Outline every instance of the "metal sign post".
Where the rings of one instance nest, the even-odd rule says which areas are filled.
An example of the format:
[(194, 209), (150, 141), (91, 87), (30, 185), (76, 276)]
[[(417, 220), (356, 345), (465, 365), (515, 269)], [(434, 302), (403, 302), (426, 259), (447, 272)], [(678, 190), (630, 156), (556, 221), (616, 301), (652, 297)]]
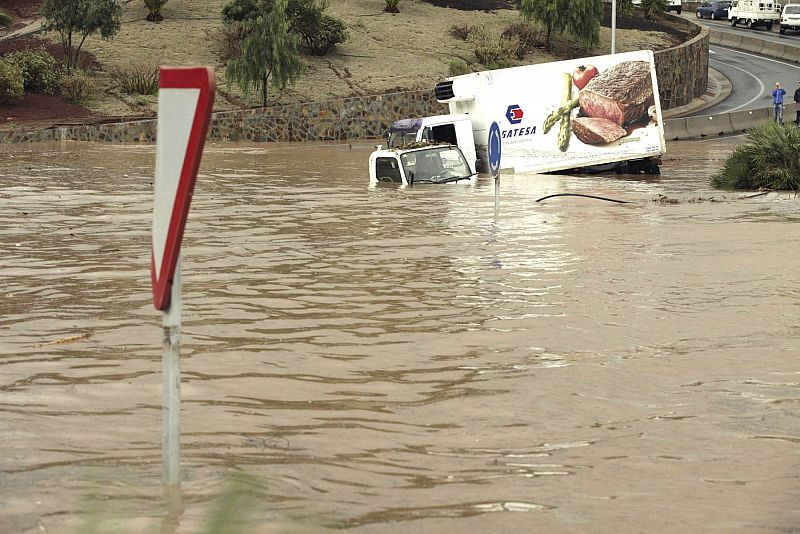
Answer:
[(499, 213), (500, 170), (500, 161), (502, 148), (500, 128), (497, 122), (492, 122), (489, 130), (488, 143), (488, 154), (489, 168), (491, 173), (494, 178), (495, 186), (495, 216), (497, 217)]
[(157, 130), (151, 265), (151, 277), (154, 306), (163, 312), (163, 342), (164, 346), (163, 367), (162, 434), (162, 479), (165, 485), (178, 485), (180, 481), (180, 364), (181, 286), (180, 247), (212, 110), (215, 85), (213, 69), (208, 68), (161, 67), (160, 72), (160, 85)]

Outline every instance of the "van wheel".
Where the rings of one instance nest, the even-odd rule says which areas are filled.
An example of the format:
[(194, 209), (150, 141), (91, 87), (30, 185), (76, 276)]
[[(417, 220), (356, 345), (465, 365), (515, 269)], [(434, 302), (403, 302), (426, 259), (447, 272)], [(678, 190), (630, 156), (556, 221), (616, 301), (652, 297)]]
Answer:
[(730, 23), (732, 27), (736, 27), (738, 21), (736, 17), (730, 19)]
[(785, 28), (781, 27), (779, 31), (780, 34), (785, 34)]
[(753, 29), (755, 26), (755, 24), (753, 20), (752, 19), (748, 19), (746, 22), (746, 26), (750, 29)]
[(773, 27), (773, 25), (772, 23), (768, 23), (766, 26), (766, 30), (769, 31), (771, 31)]

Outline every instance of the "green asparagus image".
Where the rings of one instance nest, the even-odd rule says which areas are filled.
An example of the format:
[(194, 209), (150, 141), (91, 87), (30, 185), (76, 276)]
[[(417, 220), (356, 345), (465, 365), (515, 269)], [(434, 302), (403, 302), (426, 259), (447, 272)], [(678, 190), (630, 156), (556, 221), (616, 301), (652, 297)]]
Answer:
[(545, 120), (543, 124), (543, 131), (546, 135), (552, 128), (564, 114), (569, 114), (571, 110), (579, 106), (579, 98), (575, 96), (575, 98), (553, 111)]
[[(558, 148), (564, 153), (568, 148), (571, 131), (570, 126), (571, 110), (572, 108), (561, 116), (560, 128), (557, 139)], [(565, 93), (564, 106), (571, 104), (573, 82), (571, 74), (565, 73), (563, 75), (564, 86), (566, 90)]]

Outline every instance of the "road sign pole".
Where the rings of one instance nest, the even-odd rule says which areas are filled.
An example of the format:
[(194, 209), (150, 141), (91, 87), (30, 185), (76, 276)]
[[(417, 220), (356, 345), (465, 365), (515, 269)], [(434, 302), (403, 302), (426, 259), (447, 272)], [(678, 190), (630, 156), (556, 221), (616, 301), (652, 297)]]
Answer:
[(498, 174), (494, 177), (495, 189), (495, 217), (499, 216), (500, 193), (500, 175), (498, 170)]
[(182, 309), (181, 302), (181, 259), (179, 254), (173, 277), (169, 307), (163, 312), (163, 341), (164, 351), (162, 364), (163, 374), (162, 419), (162, 482), (167, 485), (180, 485), (180, 408), (181, 404), (180, 381), (180, 342)]
[(490, 172), (494, 178), (495, 184), (495, 217), (499, 216), (500, 171), (500, 167), (502, 148), (502, 136), (497, 122), (492, 122), (489, 131), (487, 147), (488, 147), (488, 162)]

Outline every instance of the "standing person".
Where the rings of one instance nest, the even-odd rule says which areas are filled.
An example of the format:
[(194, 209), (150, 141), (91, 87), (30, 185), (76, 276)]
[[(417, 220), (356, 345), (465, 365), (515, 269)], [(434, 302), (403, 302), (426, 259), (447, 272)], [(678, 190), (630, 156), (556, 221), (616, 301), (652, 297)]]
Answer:
[(786, 93), (785, 89), (782, 88), (780, 82), (776, 82), (775, 88), (772, 92), (773, 100), (773, 118), (776, 123), (783, 124), (783, 97)]
[(800, 82), (798, 82), (798, 88), (795, 90), (793, 99), (795, 103), (796, 115), (795, 125), (800, 127)]

